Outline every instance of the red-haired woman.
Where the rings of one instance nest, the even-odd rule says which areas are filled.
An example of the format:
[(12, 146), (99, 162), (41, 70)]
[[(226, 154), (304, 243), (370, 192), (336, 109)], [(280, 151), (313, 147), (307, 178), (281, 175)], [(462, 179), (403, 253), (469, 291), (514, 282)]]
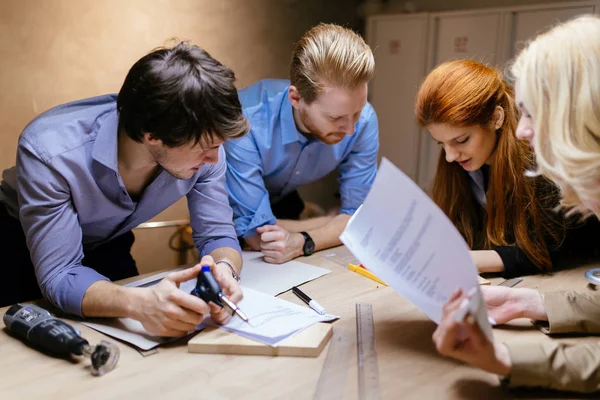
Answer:
[(418, 93), (415, 110), (418, 123), (429, 131), (433, 138), (442, 146), (432, 190), (432, 198), (451, 220), (463, 236), (472, 250), (472, 256), (480, 272), (502, 272), (504, 277), (510, 277), (551, 271), (554, 262), (567, 255), (579, 257), (584, 250), (589, 254), (589, 249), (598, 248), (592, 241), (597, 239), (600, 228), (597, 218), (580, 224), (554, 212), (559, 200), (559, 190), (544, 177), (527, 177), (526, 172), (534, 167), (534, 155), (528, 144), (516, 138), (515, 133), (519, 116), (512, 88), (505, 83), (500, 72), (481, 63), (469, 60), (458, 60), (441, 64), (426, 77)]

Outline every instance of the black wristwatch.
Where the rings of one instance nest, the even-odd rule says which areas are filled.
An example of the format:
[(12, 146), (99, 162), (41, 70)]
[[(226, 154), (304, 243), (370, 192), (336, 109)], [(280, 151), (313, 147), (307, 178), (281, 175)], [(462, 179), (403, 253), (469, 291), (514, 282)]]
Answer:
[(303, 255), (305, 256), (309, 256), (313, 254), (315, 250), (315, 244), (313, 240), (310, 235), (306, 232), (300, 232), (303, 236), (305, 240), (303, 247)]

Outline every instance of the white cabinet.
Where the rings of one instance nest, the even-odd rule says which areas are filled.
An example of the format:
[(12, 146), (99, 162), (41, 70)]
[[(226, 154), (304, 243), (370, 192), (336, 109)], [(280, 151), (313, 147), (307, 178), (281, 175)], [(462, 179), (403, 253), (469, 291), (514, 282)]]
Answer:
[(590, 14), (594, 12), (594, 5), (571, 6), (567, 4), (560, 7), (542, 10), (536, 9), (517, 11), (511, 12), (513, 30), (511, 44), (511, 56), (516, 55), (525, 46), (527, 41), (533, 38), (539, 33), (560, 22), (563, 22), (583, 14)]
[(376, 65), (374, 77), (370, 84), (370, 100), (376, 111), (379, 123), (380, 143), (379, 156), (388, 158), (413, 180), (417, 180), (417, 166), (419, 150), (419, 130), (414, 117), (414, 100), (419, 82), (424, 78), (426, 71), (427, 27), (428, 19), (426, 15), (412, 15), (404, 17), (385, 17), (374, 18), (369, 21), (368, 32), (369, 43), (374, 51)]
[[(441, 13), (432, 15), (432, 36), (435, 38), (429, 65), (430, 69), (446, 61), (461, 59), (472, 59), (492, 65), (498, 65), (504, 62), (501, 51), (502, 41), (502, 20), (503, 16), (500, 11), (483, 12), (479, 11), (459, 13)], [(431, 137), (429, 133), (424, 130), (421, 136), (420, 154), (418, 162), (419, 172), (417, 183), (424, 189), (430, 188), (434, 178), (441, 148)]]
[(378, 114), (380, 125), (380, 155), (388, 158), (424, 189), (429, 189), (436, 169), (440, 149), (427, 132), (418, 128), (414, 116), (414, 102), (416, 93), (423, 79), (432, 68), (445, 61), (455, 59), (475, 59), (503, 69), (506, 62), (518, 52), (527, 40), (552, 25), (582, 14), (599, 13), (600, 0), (552, 3), (545, 5), (521, 6), (458, 12), (450, 12), (373, 16), (368, 19), (367, 39), (375, 54), (376, 72), (370, 87), (370, 100)]
[(434, 25), (436, 41), (436, 47), (434, 65), (437, 65), (445, 61), (457, 59), (472, 59), (492, 64), (502, 63), (498, 55), (501, 37), (501, 20), (502, 16), (500, 12), (483, 13), (479, 12), (462, 14), (438, 15), (434, 17)]

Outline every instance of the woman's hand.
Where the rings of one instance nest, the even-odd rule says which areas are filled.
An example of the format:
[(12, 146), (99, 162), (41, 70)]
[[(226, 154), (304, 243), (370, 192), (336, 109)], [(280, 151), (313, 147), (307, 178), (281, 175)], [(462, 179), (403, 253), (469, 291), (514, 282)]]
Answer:
[(450, 298), (444, 306), (443, 314), (441, 322), (433, 335), (433, 340), (439, 353), (493, 373), (504, 376), (509, 374), (512, 366), (508, 350), (505, 345), (490, 342), (480, 328), (475, 319), (469, 316), (464, 321), (456, 322), (456, 315), (464, 298), (459, 288)]
[(547, 321), (548, 318), (542, 297), (537, 290), (522, 288), (516, 289), (500, 286), (484, 286), (481, 286), (482, 295), (488, 311), (488, 315), (498, 324), (502, 324), (517, 318), (529, 318), (535, 320), (540, 320)]

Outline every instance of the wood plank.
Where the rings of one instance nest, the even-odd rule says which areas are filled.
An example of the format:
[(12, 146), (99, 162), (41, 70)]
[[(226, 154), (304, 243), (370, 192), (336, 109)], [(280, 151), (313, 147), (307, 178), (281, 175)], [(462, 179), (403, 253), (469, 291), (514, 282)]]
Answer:
[(331, 338), (333, 332), (333, 328), (332, 324), (317, 323), (289, 338), (276, 347), (270, 346), (215, 327), (208, 327), (193, 338), (188, 343), (188, 352), (193, 353), (217, 354), (258, 355), (277, 356), (300, 357), (318, 357), (325, 346)]

